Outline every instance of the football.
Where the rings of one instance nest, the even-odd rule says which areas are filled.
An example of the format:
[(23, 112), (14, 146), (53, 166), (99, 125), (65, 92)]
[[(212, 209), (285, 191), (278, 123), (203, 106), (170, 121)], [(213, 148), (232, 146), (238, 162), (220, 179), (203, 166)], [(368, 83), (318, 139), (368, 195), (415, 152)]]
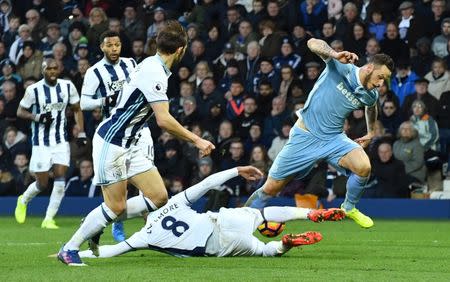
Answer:
[(275, 237), (282, 233), (285, 227), (285, 223), (274, 222), (270, 221), (265, 221), (260, 225), (258, 226), (258, 230), (263, 236), (268, 237)]

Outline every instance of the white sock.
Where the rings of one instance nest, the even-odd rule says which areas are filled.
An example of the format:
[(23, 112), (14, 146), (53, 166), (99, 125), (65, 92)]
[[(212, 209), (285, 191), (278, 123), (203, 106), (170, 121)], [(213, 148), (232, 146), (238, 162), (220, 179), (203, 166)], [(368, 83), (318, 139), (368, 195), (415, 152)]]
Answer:
[(270, 257), (282, 255), (290, 249), (283, 245), (281, 241), (271, 241), (267, 243), (264, 243), (260, 241), (257, 245), (256, 250), (254, 255), (258, 255), (266, 257)]
[(99, 256), (97, 257), (93, 254), (91, 250), (80, 251), (79, 254), (81, 258), (108, 258), (120, 255), (134, 250), (125, 242), (127, 241), (123, 241), (119, 243), (114, 245), (104, 245), (99, 247)]
[(149, 199), (143, 196), (144, 195), (140, 195), (131, 198), (127, 200), (126, 219), (128, 219), (141, 216), (145, 212), (151, 212), (157, 209), (156, 205)]
[(89, 213), (82, 224), (72, 237), (69, 242), (65, 243), (64, 250), (79, 250), (80, 245), (87, 240), (99, 232), (103, 229), (114, 220), (118, 217), (112, 210), (107, 207), (105, 203), (102, 204)]
[(37, 188), (37, 182), (35, 181), (28, 186), (27, 190), (23, 193), (22, 202), (24, 204), (28, 204), (29, 200), (30, 201), (37, 195), (42, 191)]
[(282, 222), (286, 222), (291, 220), (302, 219), (307, 219), (307, 216), (311, 209), (294, 207), (277, 207), (273, 206), (275, 207), (268, 207), (264, 208), (263, 213), (263, 217), (268, 221)]
[(53, 190), (50, 197), (48, 208), (47, 207), (46, 215), (44, 220), (49, 220), (53, 219), (56, 214), (58, 210), (65, 193), (65, 180), (54, 180)]

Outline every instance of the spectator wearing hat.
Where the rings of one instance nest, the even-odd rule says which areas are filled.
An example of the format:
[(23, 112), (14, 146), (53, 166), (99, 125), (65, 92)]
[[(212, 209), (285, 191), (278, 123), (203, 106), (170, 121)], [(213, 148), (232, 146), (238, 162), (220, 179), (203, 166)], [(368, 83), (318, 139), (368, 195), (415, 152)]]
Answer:
[(327, 10), (327, 6), (320, 0), (307, 0), (300, 4), (300, 9), (303, 22), (303, 26), (304, 26), (306, 30), (317, 36), (321, 29), (323, 24), (328, 18)]
[(38, 48), (42, 53), (44, 57), (44, 58), (48, 58), (52, 56), (52, 49), (54, 45), (58, 42), (63, 42), (64, 38), (61, 36), (60, 27), (57, 23), (49, 23), (47, 26), (46, 36), (40, 40), (40, 45), (39, 43)]
[(226, 110), (226, 116), (229, 121), (234, 121), (238, 118), (243, 115), (244, 111), (244, 101), (246, 96), (244, 87), (243, 83), (240, 79), (236, 78), (231, 81), (230, 89), (225, 93), (225, 98), (227, 99)]
[(203, 157), (205, 158), (200, 158), (197, 163), (197, 166), (193, 173), (191, 180), (190, 186), (194, 185), (200, 182), (207, 177), (213, 173), (213, 160), (209, 157)]
[(156, 37), (158, 31), (161, 26), (166, 19), (166, 14), (165, 10), (161, 7), (156, 7), (153, 11), (153, 23), (148, 27), (147, 32), (147, 39), (149, 39), (155, 37)]
[(432, 116), (436, 118), (439, 108), (439, 104), (438, 100), (429, 93), (428, 90), (429, 81), (424, 78), (419, 78), (414, 81), (415, 88), (415, 92), (411, 95), (405, 97), (404, 103), (402, 106), (403, 119), (409, 119), (413, 113), (412, 110), (412, 105), (414, 101), (419, 100), (423, 102), (426, 107), (428, 111), (427, 113)]
[(0, 62), (0, 69), (2, 73), (0, 77), (0, 85), (4, 83), (2, 82), (9, 81), (13, 82), (16, 86), (16, 88), (20, 89), (22, 84), (22, 77), (18, 74), (16, 72), (16, 68), (14, 63), (9, 59), (5, 59)]
[(399, 9), (401, 15), (398, 24), (400, 38), (407, 44), (410, 49), (416, 49), (416, 44), (417, 40), (426, 35), (425, 31), (426, 25), (422, 24), (425, 22), (419, 18), (419, 16), (415, 14), (414, 9), (414, 4), (409, 1), (405, 1), (400, 4)]
[(198, 26), (196, 23), (191, 23), (187, 25), (186, 30), (188, 42), (188, 45), (195, 39), (199, 38), (201, 34), (200, 33)]
[(443, 58), (449, 54), (447, 48), (448, 42), (450, 38), (450, 17), (443, 19), (443, 20), (441, 24), (441, 33), (433, 39), (431, 47), (432, 50), (435, 55), (441, 58)]
[(418, 40), (416, 44), (417, 48), (417, 54), (411, 57), (411, 67), (414, 72), (419, 76), (423, 77), (431, 70), (432, 62), (436, 57), (431, 50), (431, 43), (430, 39), (426, 37), (423, 37)]
[(275, 67), (278, 72), (280, 71), (282, 67), (287, 65), (292, 67), (294, 71), (298, 74), (300, 73), (300, 64), (302, 60), (302, 59), (298, 54), (294, 53), (293, 45), (291, 41), (290, 41), (288, 37), (285, 37), (282, 41), (281, 49), (280, 51), (280, 55), (277, 56), (273, 58), (273, 62)]
[(225, 103), (223, 96), (216, 88), (216, 84), (213, 77), (206, 77), (202, 82), (195, 95), (200, 119), (207, 119), (210, 113), (211, 106), (218, 103), (223, 104)]
[(236, 50), (241, 53), (246, 54), (247, 54), (247, 46), (250, 42), (255, 41), (259, 39), (257, 34), (254, 32), (250, 21), (246, 20), (242, 20), (239, 24), (239, 32), (231, 37), (229, 42), (231, 43), (235, 50)]
[(234, 48), (231, 43), (226, 43), (223, 48), (223, 52), (217, 59), (213, 61), (213, 68), (214, 76), (216, 80), (220, 80), (225, 74), (226, 69), (228, 62), (232, 59), (234, 59), (238, 61), (238, 62), (244, 60), (245, 56), (241, 53), (240, 52), (236, 52)]
[(84, 41), (87, 45), (88, 42), (86, 37), (85, 36), (86, 32), (86, 28), (84, 24), (78, 21), (71, 24), (68, 31), (69, 31), (67, 36), (66, 37), (63, 42), (68, 48), (69, 53), (73, 55), (77, 54), (76, 53), (76, 50), (80, 41)]
[(26, 19), (26, 24), (30, 27), (32, 40), (37, 44), (39, 43), (41, 39), (45, 36), (47, 29), (47, 22), (36, 9), (31, 9), (27, 11), (25, 15)]
[(414, 85), (415, 81), (419, 78), (417, 74), (413, 71), (411, 71), (411, 66), (408, 59), (403, 61), (399, 61), (396, 65), (396, 72), (395, 76), (392, 76), (391, 81), (391, 89), (399, 99), (399, 106), (403, 106), (404, 101), (407, 96), (413, 94), (415, 91)]
[(124, 31), (128, 38), (132, 41), (138, 38), (144, 38), (146, 34), (145, 27), (141, 21), (137, 18), (137, 14), (136, 7), (133, 3), (129, 2), (128, 1), (125, 5), (123, 14), (124, 16), (122, 20), (122, 25), (124, 29)]
[(268, 57), (273, 57), (279, 54), (279, 51), (281, 47), (282, 40), (282, 36), (276, 31), (275, 27), (276, 29), (275, 23), (269, 20), (262, 20), (259, 25), (259, 32), (262, 38), (259, 40), (259, 44), (261, 47), (261, 56)]
[(40, 50), (36, 50), (35, 42), (31, 41), (26, 41), (23, 45), (23, 53), (19, 60), (17, 67), (17, 72), (22, 78), (33, 77), (40, 78), (42, 74), (42, 69), (43, 55)]
[(389, 22), (386, 27), (386, 32), (383, 39), (380, 42), (381, 52), (387, 54), (393, 59), (395, 63), (409, 59), (409, 53), (404, 51), (408, 48), (405, 42), (399, 38), (398, 25), (394, 22)]
[(74, 61), (74, 63), (76, 63), (81, 59), (87, 59), (91, 64), (94, 63), (92, 56), (90, 56), (89, 48), (87, 40), (85, 37), (82, 37), (76, 47), (74, 55), (72, 56)]
[(232, 60), (228, 61), (224, 76), (220, 79), (219, 84), (219, 89), (222, 93), (226, 93), (230, 88), (232, 81), (237, 79), (241, 81), (242, 77), (239, 63), (234, 59), (230, 59)]
[(280, 77), (277, 73), (274, 67), (273, 62), (270, 58), (264, 57), (263, 56), (260, 61), (259, 69), (254, 78), (253, 82), (253, 86), (254, 94), (258, 95), (259, 91), (259, 85), (262, 80), (266, 80), (270, 82), (272, 89), (279, 89), (281, 81), (280, 82)]
[(236, 135), (240, 137), (243, 141), (249, 136), (249, 132), (251, 125), (255, 123), (262, 124), (263, 119), (262, 115), (258, 112), (258, 106), (255, 98), (251, 96), (247, 96), (244, 100), (244, 109), (243, 114), (238, 117), (234, 122), (236, 130)]
[(9, 55), (9, 59), (15, 64), (17, 64), (18, 60), (22, 54), (23, 50), (23, 43), (26, 41), (32, 40), (31, 33), (31, 29), (28, 25), (24, 24), (20, 25), (18, 30), (19, 36), (13, 43), (10, 48)]
[(306, 95), (309, 95), (310, 91), (313, 89), (314, 85), (318, 79), (320, 74), (321, 68), (321, 64), (315, 61), (308, 62), (310, 63), (305, 64), (305, 74), (301, 82), (302, 82), (303, 90)]
[(437, 99), (439, 100), (443, 92), (450, 91), (450, 76), (447, 67), (446, 63), (443, 59), (439, 58), (435, 58), (432, 64), (431, 71), (425, 75), (425, 79), (429, 80), (428, 92)]

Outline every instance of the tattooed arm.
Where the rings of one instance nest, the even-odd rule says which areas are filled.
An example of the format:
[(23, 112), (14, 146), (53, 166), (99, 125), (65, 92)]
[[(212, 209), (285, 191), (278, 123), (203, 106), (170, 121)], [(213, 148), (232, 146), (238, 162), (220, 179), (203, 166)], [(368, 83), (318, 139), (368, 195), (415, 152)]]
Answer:
[(313, 52), (319, 56), (324, 60), (326, 60), (329, 58), (333, 58), (345, 64), (349, 63), (353, 63), (357, 61), (359, 57), (355, 54), (347, 51), (337, 52), (332, 49), (325, 41), (318, 39), (312, 38), (308, 40), (307, 44), (309, 49)]

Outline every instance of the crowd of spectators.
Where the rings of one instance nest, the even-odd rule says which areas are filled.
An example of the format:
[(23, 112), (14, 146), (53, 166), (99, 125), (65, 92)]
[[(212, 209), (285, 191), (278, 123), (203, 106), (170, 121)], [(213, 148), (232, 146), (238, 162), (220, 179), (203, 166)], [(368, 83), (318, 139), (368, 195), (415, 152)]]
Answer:
[[(295, 111), (305, 106), (307, 98), (325, 65), (323, 61), (308, 49), (306, 43), (310, 37), (322, 38), (336, 51), (348, 50), (360, 56), (357, 65), (362, 66), (375, 54), (382, 52), (391, 56), (396, 63), (396, 72), (379, 90), (379, 120), (376, 125), (376, 136), (368, 150), (372, 161), (373, 176), (365, 197), (409, 197), (409, 184), (416, 183), (437, 190), (442, 188), (442, 164), (448, 162), (450, 133), (450, 77), (447, 67), (450, 62), (450, 4), (443, 0), (390, 1), (372, 0), (133, 0), (26, 0), (16, 1), (0, 0), (0, 134), (3, 138), (0, 147), (0, 195), (20, 195), (34, 178), (27, 168), (30, 157), (30, 122), (16, 117), (16, 110), (26, 87), (42, 78), (41, 65), (44, 58), (55, 57), (62, 72), (60, 77), (71, 79), (80, 92), (86, 70), (102, 57), (98, 39), (103, 31), (112, 30), (119, 32), (122, 43), (122, 57), (133, 57), (138, 63), (155, 52), (155, 37), (162, 22), (167, 19), (178, 19), (186, 28), (189, 40), (187, 53), (181, 63), (174, 69), (169, 81), (170, 112), (182, 124), (198, 135), (213, 141), (216, 147), (211, 157), (199, 159), (198, 152), (192, 145), (178, 141), (167, 132), (161, 132), (154, 120), (149, 122), (154, 142), (154, 160), (166, 182), (169, 193), (174, 194), (200, 181), (213, 172), (239, 165), (251, 164), (261, 169), (266, 175), (272, 162), (287, 140), (296, 119)], [(332, 167), (319, 163), (309, 178), (290, 182), (283, 193), (287, 195), (309, 192), (332, 199), (345, 193), (342, 178)], [(70, 145), (72, 164), (69, 170), (66, 195), (92, 197), (100, 194), (91, 181), (92, 176), (91, 143), (81, 149), (73, 140)], [(226, 205), (230, 196), (248, 195), (262, 183), (247, 183), (240, 177), (224, 183), (228, 189), (210, 195), (208, 207), (212, 209)], [(343, 129), (353, 139), (366, 134), (366, 124), (363, 110), (355, 110), (348, 118)], [(98, 109), (85, 114), (86, 133), (91, 139), (102, 118), (102, 111)], [(79, 130), (69, 118), (67, 129), (70, 136), (76, 136)]]

